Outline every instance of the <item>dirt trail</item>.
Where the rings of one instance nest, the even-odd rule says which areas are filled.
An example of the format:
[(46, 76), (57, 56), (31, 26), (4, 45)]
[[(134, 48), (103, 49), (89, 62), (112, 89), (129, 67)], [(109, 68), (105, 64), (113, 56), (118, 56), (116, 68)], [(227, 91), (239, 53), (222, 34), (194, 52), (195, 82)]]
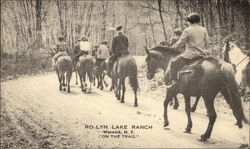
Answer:
[[(163, 98), (157, 95), (148, 97), (146, 93), (141, 91), (138, 96), (138, 100), (139, 107), (133, 107), (133, 96), (129, 86), (127, 88), (128, 92), (125, 96), (125, 105), (118, 102), (111, 91), (110, 93), (106, 87), (103, 92), (95, 88), (95, 86), (92, 94), (81, 93), (79, 86), (74, 85), (74, 76), (72, 80), (72, 93), (66, 93), (58, 91), (58, 84), (55, 72), (46, 74), (20, 78), (16, 80), (12, 80), (1, 83), (1, 148), (119, 148), (164, 148), (216, 148), (220, 147), (227, 148), (236, 148), (242, 143), (242, 139), (239, 134), (246, 136), (245, 140), (249, 140), (249, 127), (245, 124), (243, 129), (239, 133), (239, 129), (233, 125), (235, 121), (231, 114), (218, 113), (218, 117), (210, 140), (206, 142), (200, 142), (196, 140), (205, 130), (207, 125), (208, 119), (205, 114), (206, 112), (204, 109), (192, 114), (193, 125), (192, 134), (187, 134), (183, 133), (187, 120), (183, 103), (179, 110), (174, 110), (169, 107), (169, 117), (170, 125), (167, 130), (163, 128)], [(141, 126), (148, 126), (150, 129), (131, 129), (132, 125)], [(127, 129), (111, 129), (117, 125), (127, 125)], [(105, 135), (104, 131), (121, 131), (112, 135)], [(136, 138), (123, 138), (126, 133), (123, 131), (127, 131), (127, 136)], [(101, 127), (108, 127), (108, 129), (97, 129)], [(85, 127), (94, 126), (93, 130)]]

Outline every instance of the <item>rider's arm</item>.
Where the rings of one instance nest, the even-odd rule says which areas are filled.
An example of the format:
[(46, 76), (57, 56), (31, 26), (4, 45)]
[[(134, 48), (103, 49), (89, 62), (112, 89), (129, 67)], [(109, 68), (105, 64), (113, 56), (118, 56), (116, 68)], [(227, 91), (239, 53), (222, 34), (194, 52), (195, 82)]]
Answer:
[(114, 53), (114, 50), (116, 42), (116, 38), (114, 38), (112, 42), (111, 51), (111, 53)]
[(186, 30), (184, 30), (180, 38), (172, 47), (176, 49), (178, 48), (182, 45), (186, 44), (187, 38), (188, 38), (188, 34)]

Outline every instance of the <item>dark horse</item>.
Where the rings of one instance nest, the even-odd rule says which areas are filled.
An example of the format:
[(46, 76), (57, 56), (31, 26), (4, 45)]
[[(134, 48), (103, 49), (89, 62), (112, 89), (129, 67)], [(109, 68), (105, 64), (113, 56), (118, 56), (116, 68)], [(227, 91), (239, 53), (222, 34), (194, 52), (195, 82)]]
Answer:
[[(80, 55), (79, 60), (77, 64), (77, 71), (79, 75), (81, 86), (82, 91), (86, 91), (90, 93), (91, 92), (92, 84), (94, 80), (93, 74), (94, 70), (94, 63), (95, 65), (94, 58), (92, 56), (86, 55), (85, 54), (81, 56)], [(87, 87), (86, 80), (86, 75), (87, 73), (90, 83), (88, 91), (86, 88)]]
[(107, 88), (108, 84), (107, 83), (104, 79), (105, 75), (105, 71), (108, 71), (108, 62), (107, 60), (104, 60), (100, 61), (96, 61), (96, 68), (95, 73), (97, 80), (97, 88), (100, 88), (102, 91), (104, 87), (103, 82)]
[[(70, 82), (72, 74), (73, 64), (71, 59), (70, 56), (60, 56), (57, 60), (56, 64), (56, 68), (55, 69), (58, 77), (59, 83), (59, 90), (62, 91), (62, 87), (67, 86), (67, 92), (71, 92), (70, 89)], [(49, 49), (51, 50), (52, 57), (55, 53), (56, 52), (52, 49)], [(66, 91), (65, 87), (63, 90)], [(65, 84), (65, 80), (66, 78), (66, 82)]]
[[(190, 96), (202, 96), (206, 107), (209, 119), (208, 127), (204, 134), (201, 135), (199, 139), (200, 141), (204, 141), (210, 138), (213, 127), (217, 116), (214, 107), (214, 100), (219, 91), (225, 98), (227, 102), (231, 108), (236, 119), (238, 127), (242, 129), (242, 121), (248, 122), (244, 115), (244, 114), (240, 98), (241, 98), (236, 81), (235, 81), (233, 69), (231, 65), (221, 60), (218, 60), (214, 58), (205, 58), (199, 60), (195, 62), (195, 64), (188, 65), (181, 69), (181, 71), (186, 73), (180, 73), (178, 82), (175, 88), (167, 89), (166, 97), (164, 103), (164, 127), (168, 126), (169, 124), (167, 112), (167, 108), (169, 103), (176, 94), (180, 93), (184, 95), (185, 103), (185, 109), (188, 119), (188, 123), (185, 132), (190, 134), (192, 126), (192, 123), (190, 111)], [(179, 54), (171, 50), (167, 47), (163, 50), (158, 51), (163, 55), (168, 55), (170, 59), (175, 57)]]
[[(137, 65), (135, 59), (131, 56), (127, 54), (128, 55), (124, 55), (118, 58), (119, 59), (115, 62), (111, 72), (111, 76), (114, 86), (115, 94), (117, 98), (117, 100), (121, 100), (121, 103), (124, 103), (124, 97), (126, 88), (125, 87), (125, 81), (126, 77), (129, 77), (129, 81), (132, 88), (134, 92), (135, 98), (134, 102), (134, 106), (136, 107), (138, 106), (137, 99), (137, 91), (139, 87), (138, 83), (137, 72)], [(121, 89), (122, 91), (122, 97), (121, 94)]]
[[(169, 62), (172, 58), (172, 56), (167, 54), (163, 55), (161, 51), (163, 51), (167, 48), (162, 46), (158, 46), (153, 48), (149, 51), (145, 46), (145, 50), (147, 54), (146, 61), (148, 67), (147, 76), (147, 77), (150, 81), (154, 76), (156, 72), (157, 72), (159, 68), (164, 70), (164, 74), (167, 69)], [(197, 107), (200, 96), (197, 96), (196, 100), (192, 108), (191, 107), (191, 112), (195, 112), (195, 111)], [(174, 96), (174, 102), (175, 100), (174, 107), (172, 108), (177, 109), (179, 105), (178, 100), (176, 96)], [(180, 53), (181, 52), (175, 51), (171, 52), (176, 55)]]

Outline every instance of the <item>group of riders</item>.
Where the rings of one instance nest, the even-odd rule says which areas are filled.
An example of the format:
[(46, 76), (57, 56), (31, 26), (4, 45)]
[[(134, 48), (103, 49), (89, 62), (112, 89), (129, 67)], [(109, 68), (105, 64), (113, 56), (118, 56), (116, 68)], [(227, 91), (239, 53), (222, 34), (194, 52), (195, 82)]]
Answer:
[[(113, 38), (112, 44), (111, 51), (109, 50), (107, 41), (102, 41), (100, 45), (96, 45), (94, 46), (94, 50), (92, 52), (92, 56), (94, 56), (96, 60), (96, 66), (97, 66), (102, 62), (108, 59), (109, 59), (108, 64), (108, 68), (112, 68), (114, 64), (114, 63), (120, 56), (129, 54), (128, 47), (129, 47), (128, 38), (123, 34), (121, 25), (119, 25), (116, 29), (118, 33), (119, 34)], [(88, 38), (84, 35), (78, 39), (78, 42), (75, 47), (75, 51), (77, 52), (73, 58), (73, 62), (77, 63), (79, 59), (80, 56), (85, 55), (89, 55), (90, 53), (91, 47)], [(52, 66), (55, 67), (56, 65), (56, 60), (61, 56), (65, 56), (69, 54), (69, 52), (66, 43), (64, 42), (64, 38), (61, 34), (58, 39), (58, 43), (56, 45), (56, 54), (53, 56), (52, 61)]]
[[(198, 59), (200, 59), (206, 56), (207, 50), (209, 46), (209, 38), (208, 33), (206, 28), (199, 25), (200, 19), (200, 15), (196, 13), (192, 13), (187, 16), (187, 20), (190, 25), (182, 31), (181, 29), (175, 29), (174, 32), (175, 36), (172, 39), (170, 43), (171, 47), (170, 46), (171, 50), (176, 50), (182, 52), (170, 62), (170, 72), (169, 81), (167, 85), (168, 88), (172, 88), (176, 85), (178, 77), (178, 70), (184, 66)], [(108, 67), (112, 68), (114, 63), (120, 56), (130, 54), (128, 49), (129, 45), (128, 39), (122, 31), (123, 27), (119, 25), (116, 29), (117, 31), (117, 36), (114, 37), (112, 42), (111, 51), (109, 49), (106, 41), (101, 42), (101, 43), (98, 47), (97, 44), (94, 48), (94, 54), (96, 58), (96, 63), (97, 65), (101, 62), (109, 58)], [(80, 56), (85, 54), (86, 55), (90, 54), (91, 47), (87, 36), (83, 36), (78, 39), (78, 45), (79, 51), (73, 59), (73, 62), (77, 62)], [(52, 65), (55, 66), (55, 63), (58, 57), (65, 55), (68, 55), (68, 49), (65, 42), (63, 36), (59, 36), (57, 46), (57, 52), (54, 56), (52, 60)], [(166, 43), (160, 43), (161, 46), (166, 46)], [(250, 56), (250, 51), (247, 55)], [(246, 75), (243, 71), (243, 76)]]

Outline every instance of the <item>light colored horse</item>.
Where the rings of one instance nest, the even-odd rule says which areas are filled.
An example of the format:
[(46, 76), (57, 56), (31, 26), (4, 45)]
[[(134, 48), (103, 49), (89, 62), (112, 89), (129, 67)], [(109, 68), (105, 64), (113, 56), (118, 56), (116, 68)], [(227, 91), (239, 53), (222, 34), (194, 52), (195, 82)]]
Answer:
[(237, 84), (241, 87), (242, 86), (244, 86), (245, 90), (243, 94), (246, 95), (249, 91), (249, 86), (246, 80), (248, 79), (244, 78), (245, 77), (250, 77), (245, 72), (250, 62), (249, 57), (243, 53), (241, 49), (234, 43), (229, 41), (228, 41), (224, 44), (223, 49), (223, 58), (225, 61), (230, 63), (234, 65), (235, 71), (235, 76)]
[[(93, 57), (89, 55), (83, 55), (79, 57), (79, 60), (77, 64), (77, 71), (79, 75), (81, 86), (82, 91), (85, 92), (91, 93), (92, 85), (94, 81), (93, 73), (94, 71), (94, 67), (95, 61)], [(90, 84), (88, 89), (86, 88), (87, 86), (86, 79), (86, 75), (88, 75), (89, 80)]]

